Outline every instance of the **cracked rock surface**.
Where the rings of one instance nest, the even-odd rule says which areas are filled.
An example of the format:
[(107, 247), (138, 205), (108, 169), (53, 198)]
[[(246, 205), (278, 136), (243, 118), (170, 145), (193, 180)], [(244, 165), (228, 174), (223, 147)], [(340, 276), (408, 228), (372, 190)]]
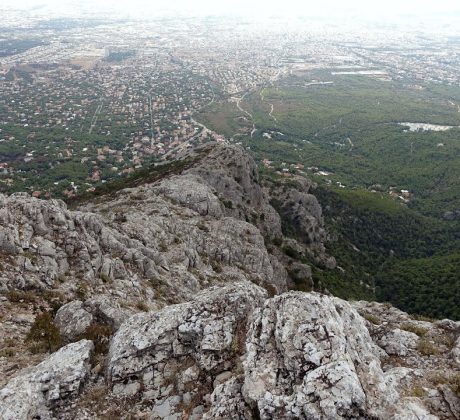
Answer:
[(83, 340), (78, 342), (70, 344), (54, 353), (34, 368), (21, 372), (6, 385), (0, 392), (0, 419), (5, 420), (11, 420), (35, 418), (46, 419), (53, 419), (53, 410), (59, 405), (63, 404), (65, 400), (78, 395), (81, 387), (89, 373), (91, 353), (93, 349), (92, 341)]
[[(312, 260), (325, 267), (335, 267), (335, 259), (326, 253), (324, 245), (327, 235), (311, 182), (302, 178), (277, 186), (261, 186), (255, 162), (239, 146), (211, 145), (193, 153), (191, 162), (167, 169), (162, 176), (96, 198), (70, 210), (61, 200), (40, 200), (20, 192), (0, 199), (0, 419), (173, 419), (404, 419), (460, 419), (460, 323), (448, 320), (422, 322), (389, 305), (368, 302), (350, 302), (314, 292), (288, 292), (295, 282), (303, 285), (302, 291), (313, 289), (312, 270), (305, 262)], [(41, 312), (48, 311), (61, 336), (60, 349), (51, 354), (36, 353), (27, 336)], [(296, 237), (283, 236), (281, 217), (296, 229)]]

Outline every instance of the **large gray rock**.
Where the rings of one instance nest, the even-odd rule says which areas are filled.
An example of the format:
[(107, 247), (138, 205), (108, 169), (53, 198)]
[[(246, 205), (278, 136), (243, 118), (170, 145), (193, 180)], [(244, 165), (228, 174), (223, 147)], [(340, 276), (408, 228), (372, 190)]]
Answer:
[(0, 392), (0, 419), (5, 420), (13, 420), (39, 418), (43, 420), (54, 418), (52, 412), (55, 407), (63, 403), (66, 399), (77, 396), (90, 370), (90, 358), (93, 347), (93, 343), (87, 340), (83, 340), (76, 343), (69, 344), (50, 356), (37, 366), (21, 372), (6, 385)]
[(59, 329), (61, 334), (65, 339), (70, 341), (75, 339), (82, 335), (91, 324), (93, 321), (93, 315), (83, 307), (83, 302), (79, 301), (72, 301), (62, 306), (56, 314), (55, 322)]
[(200, 215), (206, 216), (207, 215), (218, 218), (224, 214), (222, 202), (217, 197), (214, 192), (204, 181), (201, 177), (191, 174), (185, 174), (181, 176), (174, 176), (162, 181), (153, 190), (178, 203), (197, 211)]
[(256, 311), (249, 332), (247, 344), (247, 357), (244, 363), (245, 379), (243, 391), (246, 401), (256, 406), (261, 418), (328, 418), (389, 417), (393, 411), (398, 394), (386, 384), (376, 349), (362, 319), (349, 304), (339, 299), (320, 295), (291, 292), (266, 301), (263, 307)]
[(457, 364), (459, 371), (460, 369), (460, 336), (456, 341), (452, 349), (451, 353), (453, 358)]
[(281, 223), (279, 215), (269, 203), (269, 198), (260, 185), (257, 166), (251, 156), (240, 147), (232, 145), (216, 145), (207, 153), (206, 158), (184, 173), (197, 175), (207, 183), (216, 193), (225, 205), (225, 213), (229, 216), (254, 223), (265, 236), (276, 237), (281, 236)]
[(247, 319), (254, 308), (260, 305), (266, 295), (264, 290), (248, 282), (241, 282), (220, 288), (216, 288), (200, 293), (193, 301), (168, 307), (161, 311), (135, 315), (124, 322), (114, 337), (110, 346), (108, 361), (108, 377), (115, 395), (138, 395), (153, 402), (153, 416), (176, 418), (186, 407), (201, 401), (205, 395), (211, 392), (217, 376), (233, 368), (245, 350), (244, 345)]
[(94, 319), (98, 323), (105, 324), (111, 327), (115, 331), (119, 328), (123, 321), (127, 319), (131, 315), (133, 315), (133, 311), (122, 307), (119, 303), (115, 301), (109, 296), (102, 294), (84, 301), (83, 308), (90, 313), (91, 313)]
[(419, 338), (415, 333), (406, 331), (396, 328), (385, 333), (382, 337), (377, 340), (377, 343), (388, 355), (405, 356), (412, 350), (416, 349)]
[[(217, 288), (201, 293), (194, 301), (169, 307), (160, 312), (135, 315), (125, 322), (113, 339), (109, 354), (108, 373), (113, 393), (120, 396), (135, 396), (140, 401), (149, 401), (149, 415), (153, 418), (179, 419), (188, 414), (192, 419), (205, 418), (318, 419), (355, 418), (398, 419), (435, 418), (420, 399), (402, 396), (420, 378), (410, 369), (393, 370), (387, 374), (381, 369), (381, 351), (372, 341), (364, 319), (346, 301), (313, 293), (290, 292), (264, 301), (262, 290), (249, 283), (238, 283), (223, 288)], [(240, 355), (245, 355), (241, 366)], [(250, 327), (246, 334), (246, 322)]]

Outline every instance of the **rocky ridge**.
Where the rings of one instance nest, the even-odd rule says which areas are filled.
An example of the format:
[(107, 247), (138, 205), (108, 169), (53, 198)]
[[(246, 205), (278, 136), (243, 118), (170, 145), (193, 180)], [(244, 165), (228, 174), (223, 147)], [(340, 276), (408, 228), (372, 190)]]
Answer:
[[(212, 418), (364, 418), (442, 419), (459, 418), (460, 323), (451, 321), (419, 321), (388, 305), (365, 302), (350, 303), (316, 292), (287, 292), (294, 286), (293, 271), (307, 289), (312, 287), (310, 266), (291, 258), (273, 243), (287, 244), (299, 254), (332, 269), (336, 261), (325, 252), (326, 233), (319, 204), (312, 193), (312, 183), (304, 178), (270, 188), (261, 185), (255, 163), (240, 147), (224, 145), (211, 145), (194, 152), (192, 165), (151, 182), (125, 188), (71, 210), (60, 200), (41, 201), (23, 193), (0, 197), (0, 316), (2, 389), (0, 393), (0, 418), (110, 418), (119, 417), (187, 419)], [(38, 314), (51, 310), (63, 347), (47, 357), (42, 353), (33, 354), (27, 336)], [(288, 219), (296, 231), (296, 239), (283, 237), (281, 219)]]

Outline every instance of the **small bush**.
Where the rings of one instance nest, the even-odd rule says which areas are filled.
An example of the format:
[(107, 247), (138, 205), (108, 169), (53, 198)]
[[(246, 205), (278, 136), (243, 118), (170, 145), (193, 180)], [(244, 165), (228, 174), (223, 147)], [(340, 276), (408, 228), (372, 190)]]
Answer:
[(53, 352), (59, 348), (62, 344), (62, 339), (58, 328), (54, 322), (50, 312), (44, 311), (36, 317), (26, 338), (27, 341), (34, 342), (33, 349), (38, 352), (43, 351)]
[(456, 395), (456, 396), (460, 398), (460, 373), (455, 373), (450, 375), (448, 372), (439, 372), (429, 375), (428, 380), (435, 386), (447, 384), (452, 390)]
[(456, 342), (456, 338), (455, 334), (451, 333), (447, 333), (434, 337), (435, 342), (439, 344), (444, 345), (450, 349), (452, 349), (454, 346)]
[(422, 337), (426, 334), (428, 330), (425, 328), (418, 326), (414, 324), (409, 323), (405, 323), (400, 326), (400, 329), (406, 331), (414, 333), (420, 337)]
[(372, 314), (368, 313), (364, 313), (360, 315), (368, 321), (375, 325), (380, 325), (381, 323), (380, 319), (376, 316)]
[(223, 269), (220, 263), (216, 261), (212, 261), (211, 264), (212, 269), (217, 273), (222, 273)]
[(272, 242), (275, 246), (280, 247), (282, 245), (283, 241), (281, 237), (277, 237), (273, 238)]
[(0, 357), (4, 357), (9, 358), (7, 357), (12, 357), (14, 356), (16, 352), (15, 352), (14, 348), (3, 348), (5, 349), (0, 349)]
[(460, 398), (460, 373), (456, 373), (449, 378), (449, 385), (458, 398)]
[(31, 262), (36, 263), (38, 258), (37, 255), (29, 251), (24, 251), (23, 256), (29, 259)]
[(246, 333), (247, 333), (245, 324), (241, 326), (237, 327), (238, 328), (234, 331), (233, 340), (232, 338), (231, 348), (232, 352), (238, 355), (245, 353), (246, 349)]
[(282, 247), (282, 249), (285, 254), (291, 258), (295, 259), (299, 259), (300, 257), (299, 253), (292, 247), (288, 245)]
[(434, 319), (423, 315), (417, 314), (414, 314), (410, 315), (411, 318), (418, 321), (430, 322), (434, 322), (436, 320)]
[(65, 296), (61, 293), (57, 291), (53, 290), (42, 290), (39, 292), (39, 296), (40, 296), (49, 304), (52, 309), (53, 313), (55, 314), (58, 310), (66, 301)]
[(85, 300), (87, 296), (88, 292), (88, 287), (84, 282), (83, 284), (82, 282), (78, 284), (76, 292), (76, 296), (81, 300)]
[(222, 202), (226, 208), (233, 209), (233, 202), (230, 200), (224, 200), (226, 199), (222, 200)]
[(58, 276), (56, 280), (60, 283), (64, 283), (66, 280), (66, 276), (63, 274), (62, 274)]
[(111, 335), (113, 334), (113, 330), (110, 326), (99, 324), (92, 324), (86, 329), (84, 334), (79, 339), (87, 339), (93, 341), (94, 345), (94, 351), (95, 355), (100, 354), (106, 354), (108, 351), (108, 347)]
[(103, 283), (108, 284), (112, 283), (113, 282), (111, 277), (104, 273), (100, 273), (100, 275), (99, 276)]
[(439, 351), (435, 345), (427, 340), (423, 339), (421, 339), (418, 344), (417, 347), (418, 352), (422, 354), (423, 355), (428, 356), (435, 355), (439, 353)]
[(127, 218), (125, 214), (121, 213), (116, 213), (114, 218), (115, 222), (119, 223), (123, 223), (127, 222)]
[(275, 286), (269, 283), (264, 283), (263, 286), (267, 292), (269, 297), (270, 298), (271, 298), (277, 295), (277, 290)]
[(142, 311), (147, 312), (149, 311), (149, 308), (147, 304), (143, 301), (138, 301), (136, 305), (136, 308)]
[(425, 390), (420, 386), (414, 385), (409, 391), (407, 394), (407, 396), (412, 397), (423, 398), (426, 394)]
[(5, 296), (7, 297), (10, 302), (17, 303), (35, 303), (37, 299), (36, 300), (36, 296), (33, 293), (29, 291), (26, 292), (22, 291), (13, 290), (6, 292)]

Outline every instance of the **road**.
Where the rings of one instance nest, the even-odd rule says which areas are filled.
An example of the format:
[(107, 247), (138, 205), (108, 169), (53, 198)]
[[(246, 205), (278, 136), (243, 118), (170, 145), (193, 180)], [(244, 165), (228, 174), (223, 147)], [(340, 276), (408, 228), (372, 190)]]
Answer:
[(102, 108), (102, 100), (96, 109), (95, 113), (93, 116), (90, 126), (89, 130), (89, 134), (91, 134), (94, 127), (97, 121), (98, 115), (100, 112)]
[(256, 130), (256, 127), (254, 122), (253, 115), (247, 111), (242, 108), (240, 104), (241, 102), (249, 92), (250, 91), (246, 92), (245, 92), (243, 96), (239, 98), (235, 98), (237, 99), (236, 104), (238, 109), (249, 117), (252, 122), (253, 125), (252, 130), (250, 135), (251, 139)]

